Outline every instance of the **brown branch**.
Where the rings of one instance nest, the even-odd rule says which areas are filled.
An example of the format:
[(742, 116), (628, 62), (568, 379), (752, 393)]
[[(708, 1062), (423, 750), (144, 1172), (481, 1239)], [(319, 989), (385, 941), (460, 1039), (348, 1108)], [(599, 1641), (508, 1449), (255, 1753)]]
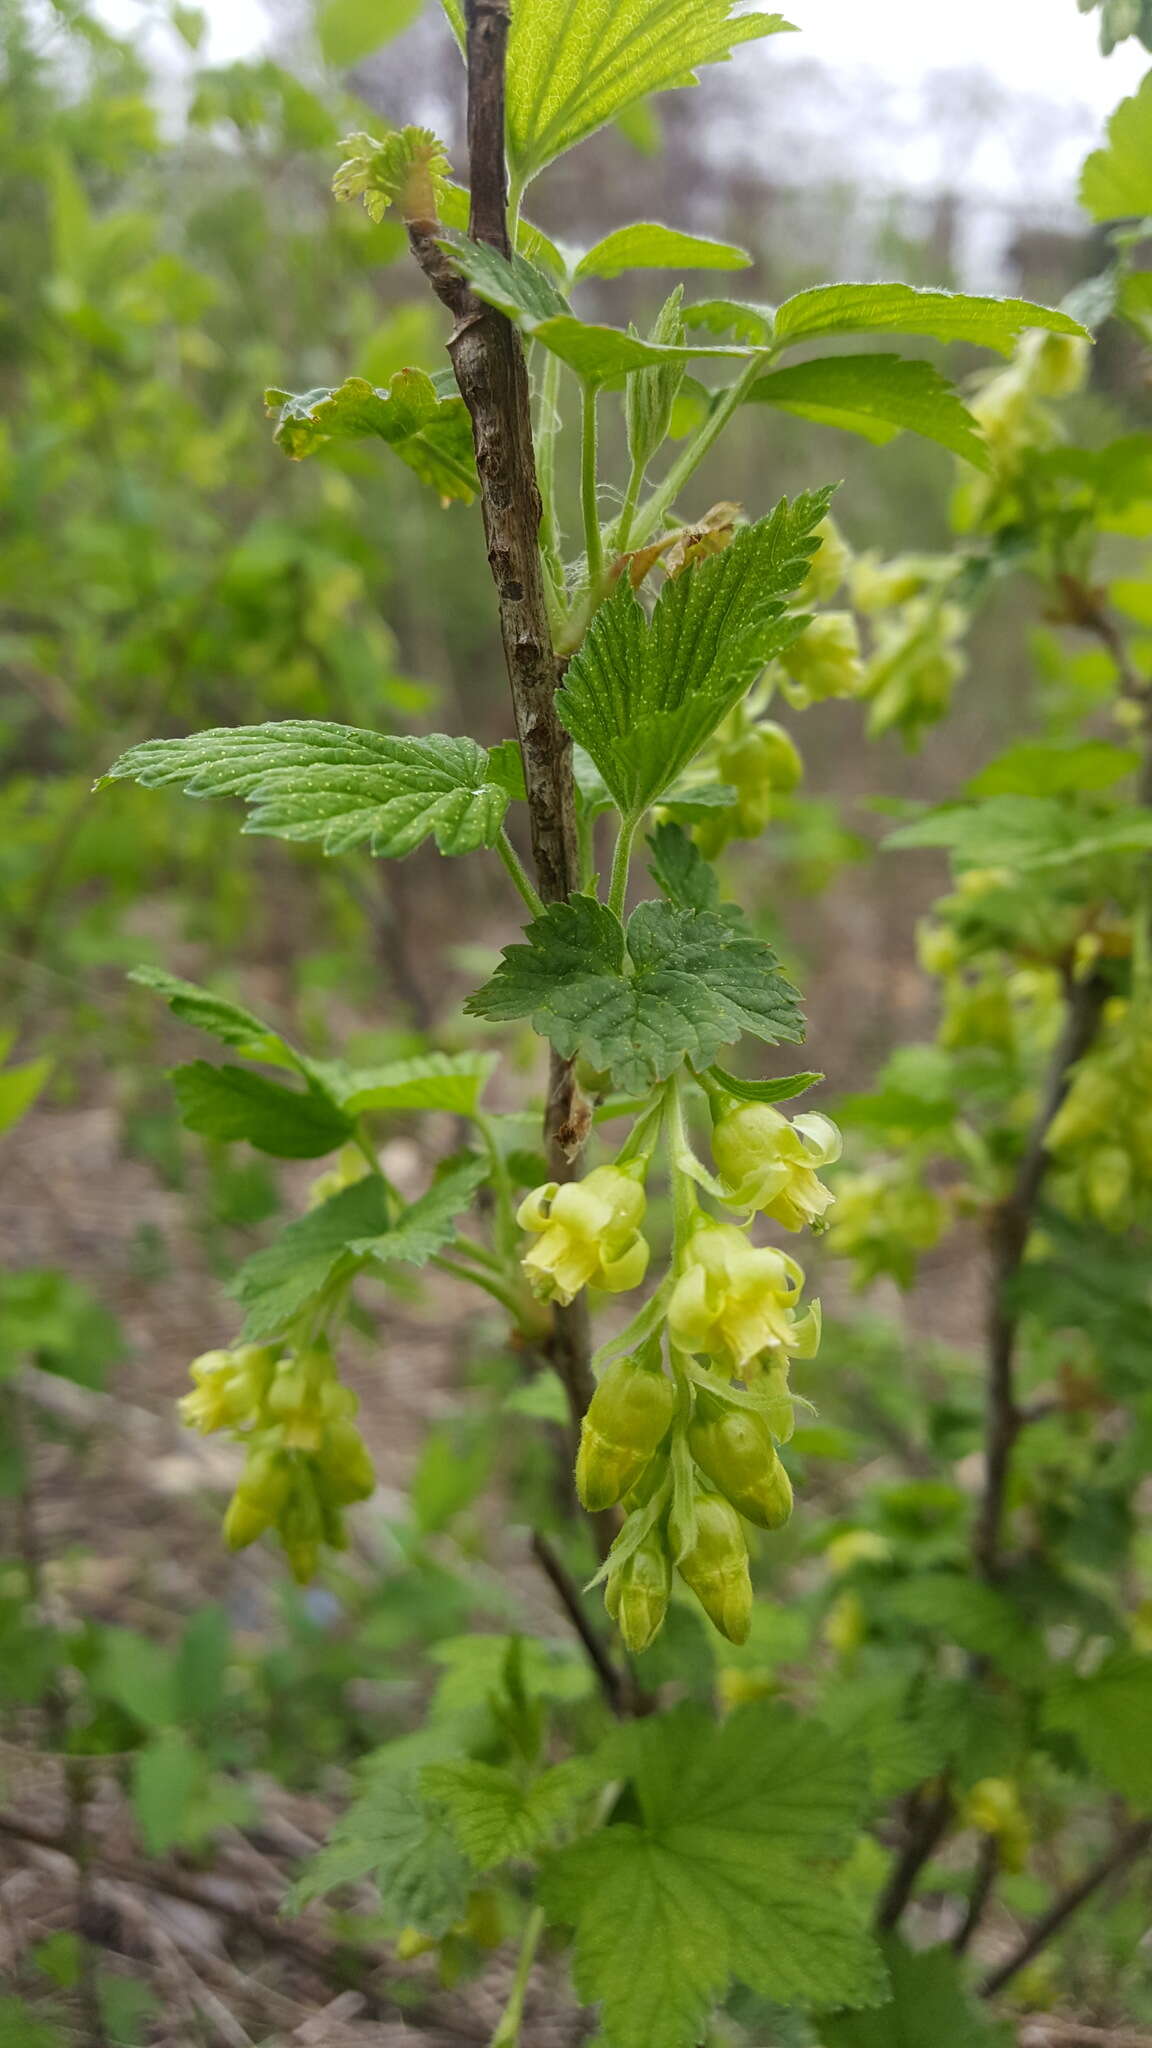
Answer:
[(964, 1917), (952, 1939), (951, 1946), (956, 1955), (965, 1953), (978, 1930), (993, 1891), (1000, 1868), (1000, 1844), (997, 1836), (989, 1834), (982, 1838), (975, 1868), (972, 1887)]
[(948, 1827), (953, 1812), (953, 1799), (949, 1783), (945, 1780), (932, 1787), (921, 1788), (907, 1801), (908, 1829), (904, 1847), (894, 1866), (877, 1907), (876, 1924), (879, 1931), (890, 1931), (896, 1927), (911, 1897), (919, 1873)]
[[(563, 900), (579, 886), (580, 864), (570, 738), (559, 721), (554, 700), (564, 667), (553, 649), (538, 540), (541, 510), (533, 441), (528, 376), (519, 334), (505, 315), (478, 300), (439, 241), (440, 223), (425, 218), (408, 221), (409, 244), (426, 277), (457, 323), (447, 346), (455, 377), (471, 418), (488, 558), (498, 598), (501, 633), (517, 735), (523, 758), (533, 858), (538, 890), (545, 903)], [(510, 0), (467, 0), (468, 129), (472, 237), (508, 255), (504, 86)], [(553, 1052), (550, 1059), (545, 1134), (551, 1176), (560, 1181), (574, 1178), (573, 1163), (587, 1135), (591, 1117), (574, 1078), (573, 1065)], [(586, 1305), (580, 1300), (556, 1311), (549, 1356), (564, 1385), (574, 1423), (578, 1424), (593, 1393)]]
[(1124, 1830), (1110, 1849), (1074, 1884), (1061, 1894), (1037, 1921), (1009, 1957), (990, 1972), (980, 1987), (980, 1996), (991, 1997), (1004, 1988), (1053, 1938), (1088, 1899), (1111, 1879), (1123, 1871), (1152, 1845), (1152, 1818), (1133, 1823)]
[(984, 1484), (973, 1539), (973, 1558), (980, 1577), (991, 1583), (1001, 1576), (1003, 1565), (1001, 1549), (1005, 1503), (1012, 1453), (1025, 1419), (1016, 1401), (1014, 1366), (1020, 1317), (1010, 1297), (1025, 1254), (1042, 1186), (1050, 1164), (1048, 1141), (1051, 1126), (1068, 1092), (1076, 1063), (1086, 1054), (1095, 1038), (1108, 992), (1104, 978), (1091, 974), (1086, 980), (1067, 982), (1065, 1025), (1053, 1055), (1047, 1082), (1011, 1191), (990, 1215), (988, 1233), (991, 1268), (989, 1301)]
[(591, 1622), (583, 1604), (579, 1590), (562, 1560), (547, 1538), (538, 1531), (533, 1533), (531, 1546), (534, 1557), (546, 1575), (577, 1635), (593, 1668), (608, 1708), (620, 1718), (634, 1711), (635, 1702), (630, 1674), (617, 1668)]

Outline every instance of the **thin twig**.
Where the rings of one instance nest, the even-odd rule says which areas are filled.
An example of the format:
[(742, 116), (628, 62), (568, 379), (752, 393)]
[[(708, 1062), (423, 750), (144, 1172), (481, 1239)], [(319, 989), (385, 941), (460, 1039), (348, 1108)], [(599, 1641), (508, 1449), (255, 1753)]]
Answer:
[(964, 1917), (952, 1939), (951, 1946), (956, 1955), (965, 1953), (978, 1930), (993, 1891), (1000, 1868), (1000, 1842), (996, 1835), (988, 1834), (982, 1837), (974, 1873), (972, 1887)]
[(1123, 1871), (1152, 1845), (1152, 1818), (1131, 1824), (1120, 1835), (1110, 1850), (1100, 1857), (1077, 1882), (1066, 1889), (1036, 1922), (1010, 1956), (990, 1972), (980, 1987), (981, 1996), (991, 1997), (1002, 1989), (1044, 1948), (1088, 1899), (1111, 1879)]
[(630, 1687), (627, 1677), (615, 1665), (586, 1613), (577, 1587), (562, 1560), (544, 1535), (537, 1531), (532, 1536), (532, 1553), (547, 1576), (581, 1643), (595, 1672), (607, 1705), (615, 1715), (623, 1717), (630, 1711)]
[(1035, 2014), (1027, 2016), (1020, 2024), (1017, 2037), (1019, 2048), (1152, 2048), (1152, 2034), (1125, 2029), (1100, 2028), (1050, 2015)]
[(1011, 1297), (1033, 1227), (1037, 1205), (1050, 1162), (1048, 1143), (1051, 1126), (1069, 1090), (1077, 1062), (1085, 1056), (1096, 1035), (1108, 992), (1104, 978), (1092, 974), (1082, 981), (1068, 980), (1064, 1028), (1052, 1058), (1048, 1079), (1011, 1191), (995, 1209), (989, 1221), (990, 1278), (984, 1484), (973, 1539), (973, 1559), (981, 1577), (991, 1583), (1001, 1576), (1003, 1565), (1001, 1549), (1005, 1503), (1012, 1453), (1023, 1422), (1015, 1391), (1015, 1358), (1020, 1317)]
[(934, 1786), (920, 1789), (907, 1802), (908, 1828), (904, 1846), (894, 1866), (877, 1908), (876, 1925), (882, 1931), (890, 1931), (896, 1927), (910, 1899), (917, 1878), (948, 1826), (953, 1810), (952, 1792), (946, 1779)]

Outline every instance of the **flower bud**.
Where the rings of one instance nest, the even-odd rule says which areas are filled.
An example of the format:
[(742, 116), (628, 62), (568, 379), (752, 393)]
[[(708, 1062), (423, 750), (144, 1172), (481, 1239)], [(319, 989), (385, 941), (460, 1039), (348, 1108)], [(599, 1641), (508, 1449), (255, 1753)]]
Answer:
[(616, 1621), (627, 1650), (637, 1655), (649, 1646), (663, 1624), (669, 1602), (671, 1585), (671, 1565), (660, 1531), (652, 1531), (629, 1557), (609, 1572), (605, 1590), (605, 1603), (608, 1613)]
[(746, 1641), (751, 1623), (752, 1595), (747, 1546), (739, 1513), (720, 1493), (700, 1492), (695, 1496), (695, 1530), (680, 1530), (673, 1515), (670, 1522), (670, 1535), (677, 1558), (677, 1570), (719, 1632), (736, 1645)]
[(793, 1501), (791, 1482), (778, 1456), (766, 1419), (753, 1411), (728, 1405), (706, 1394), (697, 1391), (695, 1416), (688, 1432), (689, 1449), (708, 1479), (749, 1522), (768, 1531), (782, 1527), (791, 1516)]
[(585, 1508), (595, 1513), (616, 1503), (635, 1485), (668, 1431), (676, 1404), (675, 1388), (656, 1363), (650, 1364), (642, 1357), (624, 1357), (609, 1367), (600, 1381), (583, 1420), (576, 1469), (577, 1494)]
[(640, 1284), (647, 1268), (649, 1248), (638, 1227), (647, 1207), (638, 1160), (625, 1168), (612, 1165), (597, 1168), (583, 1180), (562, 1185), (552, 1182), (534, 1190), (520, 1205), (517, 1219), (522, 1227), (537, 1234), (538, 1240), (521, 1262), (534, 1293), (541, 1299), (569, 1304), (584, 1285), (591, 1284), (610, 1292), (623, 1292)]
[(370, 1497), (375, 1488), (376, 1478), (374, 1467), (359, 1431), (351, 1420), (343, 1419), (330, 1422), (325, 1430), (318, 1455), (318, 1462), (325, 1490), (337, 1504), (344, 1505)]

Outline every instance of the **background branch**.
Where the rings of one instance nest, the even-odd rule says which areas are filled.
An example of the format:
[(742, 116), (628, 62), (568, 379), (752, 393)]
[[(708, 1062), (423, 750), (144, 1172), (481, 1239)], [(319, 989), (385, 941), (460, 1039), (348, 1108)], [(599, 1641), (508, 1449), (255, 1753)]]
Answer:
[(1113, 1877), (1121, 1873), (1152, 1844), (1152, 1819), (1135, 1822), (1124, 1830), (1113, 1845), (1080, 1879), (1061, 1894), (1040, 1918), (1009, 1957), (989, 1973), (980, 1988), (981, 1995), (988, 1998), (1000, 1991), (1046, 1946), (1080, 1907)]

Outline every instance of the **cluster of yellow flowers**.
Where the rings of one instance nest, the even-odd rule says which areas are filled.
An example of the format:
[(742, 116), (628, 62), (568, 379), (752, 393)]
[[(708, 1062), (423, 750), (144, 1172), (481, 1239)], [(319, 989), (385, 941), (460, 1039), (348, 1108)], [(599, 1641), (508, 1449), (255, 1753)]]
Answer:
[(245, 1547), (271, 1528), (276, 1529), (295, 1577), (303, 1583), (314, 1576), (321, 1544), (344, 1548), (343, 1507), (371, 1495), (375, 1482), (373, 1467), (355, 1421), (357, 1397), (338, 1381), (330, 1345), (321, 1338), (305, 1349), (252, 1345), (203, 1353), (190, 1367), (195, 1389), (179, 1404), (186, 1424), (206, 1435), (227, 1428), (246, 1445), (246, 1464), (224, 1522), (225, 1538), (233, 1549)]
[[(645, 1649), (663, 1624), (676, 1571), (721, 1634), (738, 1643), (748, 1634), (752, 1597), (745, 1523), (778, 1529), (791, 1513), (792, 1488), (775, 1447), (791, 1434), (794, 1409), (787, 1379), (791, 1358), (814, 1356), (820, 1340), (819, 1303), (801, 1309), (804, 1272), (788, 1253), (750, 1242), (747, 1228), (759, 1212), (794, 1230), (822, 1227), (832, 1196), (817, 1175), (840, 1154), (840, 1133), (819, 1113), (789, 1120), (768, 1104), (738, 1100), (718, 1090), (711, 1143), (718, 1180), (672, 1145), (672, 1172), (680, 1181), (679, 1223), (673, 1267), (637, 1321), (638, 1342), (605, 1369), (584, 1421), (576, 1473), (579, 1498), (594, 1513), (623, 1502), (627, 1515), (605, 1567), (607, 1607), (632, 1651)], [(537, 1239), (522, 1260), (530, 1284), (541, 1298), (568, 1303), (584, 1284), (615, 1292), (637, 1285), (648, 1267), (649, 1249), (643, 1234), (647, 1159), (626, 1156), (571, 1185), (538, 1187), (521, 1206), (518, 1219)], [(700, 1178), (727, 1208), (745, 1212), (745, 1224), (717, 1219), (700, 1209), (692, 1181)]]

